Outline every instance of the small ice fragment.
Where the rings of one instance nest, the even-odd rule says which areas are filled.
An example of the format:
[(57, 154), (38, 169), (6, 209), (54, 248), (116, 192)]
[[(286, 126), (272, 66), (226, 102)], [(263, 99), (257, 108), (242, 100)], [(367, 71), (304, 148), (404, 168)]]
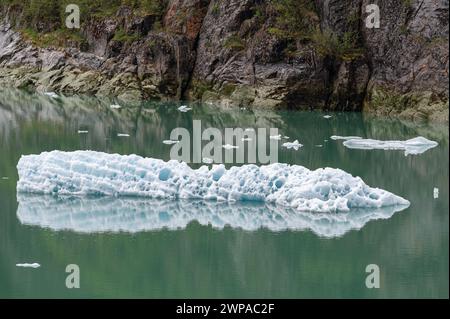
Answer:
[(240, 148), (237, 146), (232, 145), (228, 144), (224, 144), (226, 145), (223, 145), (223, 148), (227, 150)]
[(328, 142), (328, 139), (325, 139), (324, 142)]
[(247, 128), (243, 131), (248, 132), (253, 132), (256, 130), (253, 128)]
[(78, 130), (78, 134), (88, 134), (88, 131), (86, 130)]
[(0, 179), (4, 180), (8, 180), (10, 178), (5, 176), (4, 176)]
[(44, 94), (52, 98), (58, 98), (58, 95), (54, 92), (45, 92)]
[(18, 267), (32, 268), (36, 268), (40, 267), (40, 264), (36, 263), (19, 263), (15, 265)]
[(319, 147), (323, 147), (323, 145), (319, 144), (320, 145), (316, 145), (314, 146), (321, 148)]
[(281, 135), (275, 135), (273, 136), (268, 137), (273, 140), (281, 140)]
[(331, 115), (324, 115), (323, 118), (328, 119), (332, 117)]
[(246, 110), (246, 108), (245, 107), (241, 107), (240, 110)]
[(181, 106), (177, 109), (181, 112), (189, 112), (187, 111), (192, 110), (192, 108), (190, 108), (186, 105), (183, 105)]
[(117, 104), (110, 105), (110, 108), (113, 109), (120, 109), (121, 107), (121, 106)]
[(202, 159), (203, 163), (207, 164), (211, 164), (215, 161), (213, 159), (206, 157), (205, 157)]
[(438, 188), (434, 188), (433, 193), (433, 195), (434, 199), (440, 198), (439, 197), (439, 190)]
[[(362, 139), (361, 137), (355, 136), (338, 136), (334, 135), (330, 137), (333, 140), (347, 140), (358, 139)], [(327, 141), (326, 139), (325, 141)]]
[(291, 137), (287, 136), (283, 136), (283, 139), (289, 139)]
[(241, 140), (245, 142), (246, 141), (252, 141), (252, 138), (248, 137), (246, 138), (242, 138)]
[(291, 142), (283, 143), (282, 146), (287, 148), (288, 149), (293, 149), (297, 151), (299, 148), (303, 146), (303, 145), (298, 142), (298, 140), (293, 141), (295, 142)]
[(394, 140), (389, 141), (385, 141), (369, 139), (354, 139), (346, 140), (343, 144), (345, 147), (353, 149), (371, 150), (375, 149), (388, 150), (405, 150), (405, 156), (412, 154), (412, 155), (416, 155), (421, 154), (428, 150), (437, 146), (438, 144), (437, 142), (429, 140), (420, 136), (415, 138), (404, 141)]
[(167, 145), (171, 145), (179, 143), (179, 141), (177, 140), (164, 140), (163, 143)]
[(118, 133), (117, 136), (120, 137), (128, 137), (131, 135), (124, 133)]

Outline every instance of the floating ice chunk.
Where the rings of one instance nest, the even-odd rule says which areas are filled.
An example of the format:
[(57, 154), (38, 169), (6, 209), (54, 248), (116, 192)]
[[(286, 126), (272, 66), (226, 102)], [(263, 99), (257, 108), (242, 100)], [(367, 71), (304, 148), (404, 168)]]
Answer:
[(255, 132), (255, 129), (253, 128), (247, 128), (243, 131), (248, 132)]
[(240, 147), (238, 146), (237, 146), (229, 144), (226, 144), (222, 146), (223, 148), (227, 150), (233, 149), (237, 149)]
[(0, 178), (3, 180), (7, 180), (10, 178), (8, 177), (4, 176)]
[(171, 145), (179, 143), (179, 141), (177, 140), (164, 140), (163, 143), (167, 145)]
[(433, 193), (433, 195), (434, 199), (440, 198), (439, 197), (439, 190), (438, 188), (434, 188)]
[(38, 263), (20, 263), (16, 264), (17, 267), (32, 268), (36, 268), (40, 267), (40, 264)]
[(193, 109), (191, 107), (190, 109), (187, 105), (183, 105), (181, 106), (177, 109), (181, 112), (187, 112)]
[(91, 151), (80, 151), (70, 152), (52, 151), (39, 154), (22, 156), (17, 165), (19, 180), (17, 184), (17, 192), (48, 194), (71, 195), (136, 196), (171, 199), (183, 198), (188, 199), (204, 199), (222, 201), (249, 201), (266, 202), (293, 208), (300, 211), (319, 212), (345, 212), (355, 208), (377, 208), (398, 205), (409, 205), (408, 201), (385, 190), (369, 187), (358, 177), (354, 177), (342, 170), (329, 168), (319, 169), (313, 171), (301, 166), (278, 163), (264, 166), (248, 165), (232, 167), (227, 170), (224, 165), (215, 165), (210, 169), (205, 165), (196, 170), (190, 168), (186, 163), (173, 160), (168, 162), (162, 160), (131, 155), (110, 154)]
[(113, 109), (120, 109), (121, 107), (121, 106), (117, 104), (110, 105), (110, 108)]
[(216, 202), (200, 200), (178, 200), (180, 201), (127, 197), (121, 198), (99, 197), (53, 196), (22, 194), (18, 193), (18, 202), (17, 217), (22, 224), (48, 228), (55, 231), (72, 231), (80, 233), (124, 232), (131, 233), (168, 229), (173, 231), (186, 228), (189, 224), (195, 221), (202, 225), (218, 229), (222, 229), (226, 226), (247, 231), (255, 231), (262, 228), (275, 232), (286, 231), (305, 231), (310, 230), (318, 236), (329, 238), (342, 236), (353, 229), (357, 230), (362, 228), (365, 224), (373, 220), (390, 218), (393, 214), (406, 208), (405, 206), (395, 206), (373, 209), (353, 209), (346, 213), (333, 214), (301, 212), (291, 208), (279, 206), (267, 203), (254, 203), (239, 202), (232, 204), (224, 202)]
[(54, 92), (45, 92), (44, 95), (46, 95), (52, 98), (58, 98), (59, 96)]
[(330, 115), (324, 115), (323, 118), (328, 119), (333, 117)]
[(205, 156), (202, 160), (203, 163), (207, 164), (211, 164), (215, 161), (213, 159), (206, 157)]
[(120, 137), (128, 137), (131, 135), (124, 133), (118, 133), (117, 136)]
[(281, 140), (282, 136), (281, 138), (281, 135), (276, 135), (268, 137), (273, 140)]
[(88, 134), (88, 131), (86, 130), (78, 130), (78, 134)]
[(318, 145), (316, 145), (314, 146), (320, 148), (324, 146), (320, 144)]
[[(333, 140), (347, 140), (358, 139), (362, 139), (361, 137), (355, 136), (338, 136), (334, 135), (330, 137)], [(327, 141), (326, 139), (325, 141)]]
[(283, 139), (289, 139), (291, 137), (287, 136), (283, 136)]
[(303, 146), (303, 145), (298, 142), (298, 140), (293, 141), (295, 142), (287, 142), (282, 144), (282, 146), (287, 148), (288, 149), (293, 149), (297, 151), (297, 150)]
[(415, 138), (404, 141), (399, 141), (395, 140), (389, 141), (385, 141), (369, 139), (349, 139), (342, 144), (348, 148), (354, 149), (371, 150), (375, 149), (390, 150), (405, 150), (405, 156), (410, 154), (414, 155), (421, 154), (428, 150), (437, 146), (438, 144), (437, 142), (429, 140), (420, 136)]
[(241, 140), (245, 142), (245, 141), (249, 142), (253, 140), (252, 138), (248, 137), (246, 138), (242, 138)]

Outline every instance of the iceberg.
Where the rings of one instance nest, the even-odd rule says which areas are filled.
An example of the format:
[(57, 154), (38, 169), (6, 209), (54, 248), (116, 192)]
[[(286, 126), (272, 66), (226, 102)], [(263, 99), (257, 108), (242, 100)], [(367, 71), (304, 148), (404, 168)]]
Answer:
[(288, 149), (293, 149), (297, 151), (298, 150), (300, 150), (298, 149), (304, 146), (298, 142), (298, 140), (293, 141), (295, 142), (287, 142), (282, 144), (282, 147), (284, 147)]
[(372, 149), (391, 150), (405, 150), (405, 156), (410, 154), (414, 155), (421, 154), (428, 150), (437, 146), (438, 144), (437, 142), (429, 140), (420, 136), (415, 138), (404, 141), (399, 141), (395, 140), (391, 141), (385, 141), (370, 139), (351, 139), (347, 140), (342, 144), (346, 147), (351, 149), (374, 150)]
[(176, 201), (127, 197), (123, 198), (95, 197), (59, 196), (27, 194), (18, 194), (18, 203), (17, 216), (21, 224), (40, 227), (56, 231), (70, 231), (78, 233), (132, 233), (167, 230), (174, 231), (185, 229), (190, 223), (196, 222), (201, 225), (221, 230), (227, 227), (249, 231), (256, 231), (260, 229), (266, 229), (273, 232), (290, 231), (311, 231), (318, 236), (325, 238), (331, 238), (340, 237), (352, 230), (358, 230), (371, 221), (390, 218), (394, 213), (405, 208), (401, 206), (393, 206), (376, 209), (354, 209), (347, 213), (333, 214), (299, 212), (293, 209), (266, 203), (231, 203), (194, 200), (182, 200)]
[(223, 165), (203, 166), (197, 169), (190, 168), (186, 163), (173, 160), (166, 162), (160, 159), (144, 158), (137, 155), (128, 155), (110, 154), (92, 151), (76, 151), (72, 152), (52, 151), (34, 155), (21, 156), (17, 166), (19, 178), (16, 189), (20, 193), (34, 193), (59, 195), (129, 196), (165, 199), (196, 199), (233, 202), (242, 201), (265, 202), (287, 207), (300, 211), (323, 213), (338, 212), (347, 212), (354, 208), (378, 208), (399, 205), (409, 205), (408, 200), (387, 191), (367, 186), (361, 178), (353, 176), (340, 169), (326, 168), (311, 170), (301, 166), (278, 163), (260, 166), (252, 165), (234, 166), (228, 169)]

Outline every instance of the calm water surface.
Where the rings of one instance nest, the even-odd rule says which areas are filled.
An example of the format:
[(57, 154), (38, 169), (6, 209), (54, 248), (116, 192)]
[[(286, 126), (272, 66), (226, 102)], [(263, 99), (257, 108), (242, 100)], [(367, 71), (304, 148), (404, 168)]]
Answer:
[[(315, 298), (399, 298), (406, 297), (449, 298), (449, 145), (448, 126), (414, 124), (395, 120), (366, 117), (360, 114), (336, 113), (328, 120), (319, 112), (282, 112), (223, 109), (206, 105), (193, 105), (193, 111), (181, 114), (176, 103), (147, 103), (143, 105), (126, 105), (118, 111), (108, 107), (116, 101), (83, 97), (52, 98), (42, 95), (3, 89), (0, 93), (0, 298), (78, 297), (191, 298)], [(268, 227), (253, 230), (249, 225), (278, 209), (255, 203), (225, 204), (127, 199), (114, 200), (93, 198), (63, 200), (41, 196), (16, 195), (17, 163), (22, 154), (35, 154), (43, 151), (88, 149), (111, 153), (134, 154), (168, 160), (171, 147), (162, 143), (176, 126), (191, 130), (193, 119), (201, 120), (204, 128), (209, 127), (277, 127), (282, 134), (298, 140), (305, 146), (298, 151), (279, 148), (279, 162), (301, 165), (311, 169), (326, 167), (339, 168), (361, 178), (370, 186), (383, 188), (409, 200), (412, 206), (399, 212), (390, 211), (375, 220), (370, 213), (359, 212), (350, 222), (342, 223), (332, 220), (314, 220), (315, 216), (291, 215), (302, 227), (277, 231)], [(345, 148), (340, 141), (330, 140), (331, 135), (353, 135), (377, 139), (407, 139), (420, 136), (439, 142), (439, 146), (419, 155), (405, 156), (403, 151), (353, 150)], [(81, 271), (81, 288), (69, 290), (65, 285), (67, 264), (78, 264)], [(367, 264), (377, 264), (381, 271), (381, 289), (367, 289), (365, 285)], [(38, 262), (42, 267), (35, 269), (15, 267), (15, 263)], [(225, 227), (213, 227), (207, 222), (212, 219)], [(439, 198), (433, 199), (433, 188), (439, 188)], [(117, 133), (129, 133), (130, 137), (117, 137)], [(186, 223), (179, 225), (172, 221), (178, 218)], [(155, 227), (154, 219), (167, 227)], [(78, 130), (88, 130), (89, 134), (78, 134)]]

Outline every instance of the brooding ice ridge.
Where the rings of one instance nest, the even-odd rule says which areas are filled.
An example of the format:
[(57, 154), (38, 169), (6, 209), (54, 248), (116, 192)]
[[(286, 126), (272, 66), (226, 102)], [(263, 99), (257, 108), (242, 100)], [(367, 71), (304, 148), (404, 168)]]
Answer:
[(405, 156), (410, 154), (414, 155), (421, 154), (428, 150), (437, 146), (438, 144), (437, 142), (429, 140), (420, 136), (415, 138), (404, 141), (385, 141), (369, 139), (351, 139), (347, 140), (342, 144), (348, 148), (355, 149), (371, 150), (373, 149), (392, 150), (405, 150)]
[(255, 201), (272, 203), (302, 211), (327, 213), (332, 212), (346, 212), (353, 208), (377, 208), (398, 205), (409, 205), (408, 201), (385, 190), (369, 187), (358, 177), (354, 177), (339, 169), (326, 168), (313, 171), (301, 166), (276, 163), (264, 166), (249, 165), (231, 167), (228, 171), (223, 165), (203, 166), (196, 170), (191, 169), (186, 163), (173, 160), (168, 162), (162, 160), (131, 155), (109, 154), (91, 151), (77, 151), (71, 152), (54, 151), (33, 155), (22, 156), (17, 166), (19, 177), (17, 192), (68, 195), (139, 196), (153, 198), (176, 199), (198, 199), (222, 201)]
[(321, 237), (330, 238), (342, 236), (352, 230), (359, 230), (367, 223), (373, 220), (390, 218), (395, 212), (403, 210), (406, 206), (393, 206), (376, 209), (355, 209), (345, 213), (335, 214), (299, 212), (293, 209), (265, 203), (231, 203), (196, 200), (181, 200), (177, 201), (137, 198), (84, 197), (25, 194), (18, 194), (18, 204), (17, 216), (22, 224), (37, 226), (57, 231), (73, 231), (79, 233), (92, 233), (113, 232), (134, 233), (146, 231), (157, 231), (165, 229), (174, 231), (184, 229), (192, 222), (196, 222), (204, 226), (210, 226), (216, 229), (222, 229), (226, 226), (247, 231), (256, 231), (260, 229), (267, 229), (274, 232), (289, 231), (311, 231)]

